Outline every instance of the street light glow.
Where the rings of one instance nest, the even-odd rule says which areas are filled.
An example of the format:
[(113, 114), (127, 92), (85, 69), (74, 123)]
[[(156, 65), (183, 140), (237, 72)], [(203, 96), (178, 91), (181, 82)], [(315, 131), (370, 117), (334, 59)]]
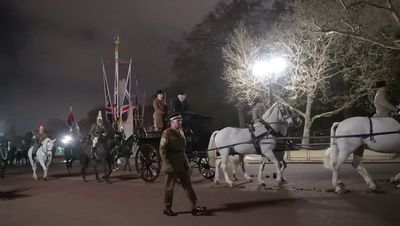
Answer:
[(255, 62), (252, 67), (252, 74), (259, 78), (262, 78), (268, 75), (271, 76), (281, 73), (287, 68), (287, 62), (285, 58), (281, 57), (275, 57), (268, 60), (260, 60)]
[(72, 138), (70, 135), (65, 135), (67, 136), (64, 136), (62, 140), (61, 140), (63, 144), (69, 144), (67, 143), (71, 142)]

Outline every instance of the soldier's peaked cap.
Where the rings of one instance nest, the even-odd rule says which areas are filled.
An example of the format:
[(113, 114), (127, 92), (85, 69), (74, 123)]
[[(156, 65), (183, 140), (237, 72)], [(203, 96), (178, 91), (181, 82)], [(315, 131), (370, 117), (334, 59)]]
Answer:
[(386, 87), (384, 86), (386, 86), (386, 82), (384, 81), (377, 81), (376, 84), (376, 88)]
[(182, 119), (182, 117), (180, 113), (174, 113), (172, 114), (168, 117), (171, 121), (177, 119)]

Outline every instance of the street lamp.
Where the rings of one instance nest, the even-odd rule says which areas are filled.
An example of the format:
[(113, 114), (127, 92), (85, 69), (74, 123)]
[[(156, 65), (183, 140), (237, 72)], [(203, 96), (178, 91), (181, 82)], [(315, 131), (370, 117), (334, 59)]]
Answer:
[(256, 61), (253, 65), (252, 68), (252, 74), (258, 78), (261, 79), (268, 79), (269, 103), (272, 105), (272, 81), (273, 77), (277, 77), (280, 73), (284, 72), (288, 65), (287, 61), (285, 58), (281, 57), (272, 57), (272, 58), (261, 60)]

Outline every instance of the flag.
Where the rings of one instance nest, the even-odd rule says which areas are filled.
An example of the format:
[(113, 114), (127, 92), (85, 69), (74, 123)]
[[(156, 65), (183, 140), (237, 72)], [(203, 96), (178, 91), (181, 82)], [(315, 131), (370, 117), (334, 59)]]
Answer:
[(121, 118), (123, 122), (126, 122), (128, 120), (129, 114), (129, 102), (130, 98), (131, 76), (131, 66), (132, 60), (131, 58), (129, 65), (126, 82), (125, 87), (124, 94), (121, 106), (121, 111), (120, 109), (121, 115), (120, 119)]
[(70, 107), (70, 109), (69, 113), (67, 117), (66, 123), (71, 129), (72, 127), (73, 126), (75, 122), (74, 117), (72, 111), (72, 107)]
[(105, 72), (104, 62), (102, 61), (103, 79), (104, 86), (105, 104), (105, 112), (106, 120), (111, 123), (113, 122), (113, 110), (111, 100), (108, 83), (107, 81), (106, 70)]

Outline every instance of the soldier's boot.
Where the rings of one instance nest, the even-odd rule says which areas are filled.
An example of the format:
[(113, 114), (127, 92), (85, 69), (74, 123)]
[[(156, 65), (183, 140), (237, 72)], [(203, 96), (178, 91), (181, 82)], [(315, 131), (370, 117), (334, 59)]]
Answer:
[(207, 212), (207, 208), (205, 207), (196, 207), (192, 209), (192, 215), (195, 216), (203, 215)]

